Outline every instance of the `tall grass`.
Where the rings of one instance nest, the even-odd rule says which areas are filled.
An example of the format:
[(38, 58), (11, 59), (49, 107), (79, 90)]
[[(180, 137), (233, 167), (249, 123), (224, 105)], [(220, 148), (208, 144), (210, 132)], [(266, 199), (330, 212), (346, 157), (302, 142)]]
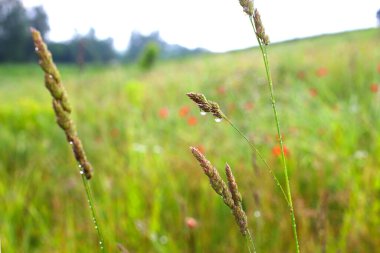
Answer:
[[(231, 164), (244, 200), (244, 209), (259, 252), (288, 252), (294, 245), (288, 219), (283, 217), (288, 210), (279, 191), (274, 188), (271, 177), (261, 172), (266, 168), (236, 136), (235, 130), (220, 123), (211, 124), (182, 96), (189, 90), (199, 90), (218, 102), (225, 113), (259, 150), (271, 168), (281, 168), (281, 157), (277, 149), (277, 134), (273, 134), (273, 111), (268, 104), (265, 71), (260, 62), (261, 52), (259, 48), (224, 54), (195, 57), (180, 61), (160, 62), (148, 75), (131, 66), (89, 66), (81, 74), (74, 66), (58, 65), (75, 112), (71, 116), (78, 121), (77, 127), (89, 159), (97, 170), (91, 181), (100, 222), (108, 225), (102, 227), (107, 250), (117, 252), (116, 241), (126, 245), (131, 253), (162, 252), (246, 252), (246, 246), (232, 215), (220, 199), (214, 196), (201, 170), (195, 166), (194, 161), (188, 151), (188, 146), (195, 145), (207, 155), (217, 168), (223, 168), (226, 160)], [(380, 79), (379, 69), (380, 51), (374, 50), (378, 43), (378, 31), (373, 29), (271, 45), (269, 54), (280, 119), (288, 153), (286, 157), (290, 174), (299, 232), (302, 236), (302, 252), (376, 252), (380, 245), (378, 238), (379, 218), (378, 183), (379, 173), (379, 93), (375, 91)], [(51, 96), (41, 87), (42, 79), (40, 70), (35, 65), (2, 65), (0, 69), (0, 209), (0, 236), (3, 252), (87, 252), (98, 248), (98, 238), (88, 212), (86, 198), (77, 173), (69, 173), (76, 162), (61, 130), (51, 123), (55, 117), (50, 104)], [(193, 217), (199, 225), (190, 229), (185, 223), (186, 217)], [(280, 180), (285, 176), (281, 170), (274, 170)]]
[(267, 50), (266, 48), (269, 43), (269, 36), (265, 33), (265, 29), (262, 23), (260, 15), (257, 9), (252, 12), (248, 13), (250, 22), (254, 31), (258, 43), (260, 48), (264, 63), (265, 67), (266, 76), (270, 93), (270, 97), (272, 105), (274, 118), (277, 132), (279, 140), (281, 152), (281, 158), (284, 171), (285, 181), (287, 196), (287, 200), (289, 207), (291, 219), (294, 238), (296, 246), (296, 252), (299, 253), (300, 250), (297, 232), (296, 222), (291, 191), (289, 176), (285, 154), (282, 134), (280, 126), (278, 114), (275, 100), (273, 84), (269, 63)]
[(79, 171), (81, 175), (83, 184), (86, 194), (88, 205), (90, 210), (93, 223), (98, 237), (99, 247), (101, 252), (105, 252), (104, 241), (101, 228), (97, 217), (93, 195), (89, 181), (92, 177), (92, 167), (87, 158), (81, 141), (78, 136), (75, 125), (70, 116), (72, 110), (69, 101), (67, 93), (62, 83), (60, 74), (55, 64), (54, 64), (52, 56), (46, 45), (42, 39), (40, 32), (33, 28), (31, 28), (32, 37), (35, 45), (35, 50), (39, 58), (39, 63), (45, 75), (45, 85), (52, 96), (52, 101), (57, 123), (64, 132), (68, 143), (71, 147), (75, 158), (78, 163)]
[[(263, 162), (272, 176), (276, 184), (282, 192), (284, 198), (288, 204), (291, 218), (292, 227), (297, 253), (300, 252), (297, 229), (292, 197), (288, 172), (282, 135), (274, 94), (273, 83), (269, 63), (267, 50), (266, 48), (269, 43), (269, 36), (267, 35), (258, 10), (254, 8), (253, 1), (247, 0), (239, 0), (240, 4), (243, 8), (243, 10), (248, 16), (261, 51), (262, 56), (265, 68), (265, 71), (268, 84), (273, 111), (274, 119), (280, 146), (282, 164), (284, 171), (286, 189), (286, 193), (277, 177), (255, 145), (249, 141), (249, 139), (244, 135), (240, 129), (235, 126), (232, 122), (221, 110), (218, 104), (212, 101), (206, 99), (206, 97), (202, 94), (192, 93), (188, 93), (189, 98), (194, 101), (202, 112), (212, 114), (217, 122), (221, 121), (223, 119), (227, 121), (247, 142), (253, 150)], [(211, 184), (214, 188), (213, 184), (211, 179)], [(253, 241), (252, 244), (254, 248)]]

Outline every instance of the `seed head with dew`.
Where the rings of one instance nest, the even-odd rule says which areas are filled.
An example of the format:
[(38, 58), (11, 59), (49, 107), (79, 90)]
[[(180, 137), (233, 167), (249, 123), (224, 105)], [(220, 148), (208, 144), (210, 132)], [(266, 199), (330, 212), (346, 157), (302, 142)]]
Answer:
[(205, 113), (211, 113), (216, 119), (220, 119), (216, 122), (218, 122), (222, 119), (226, 118), (225, 114), (221, 110), (219, 105), (215, 102), (207, 99), (203, 94), (191, 92), (186, 94), (192, 101), (196, 103), (201, 111), (201, 116)]

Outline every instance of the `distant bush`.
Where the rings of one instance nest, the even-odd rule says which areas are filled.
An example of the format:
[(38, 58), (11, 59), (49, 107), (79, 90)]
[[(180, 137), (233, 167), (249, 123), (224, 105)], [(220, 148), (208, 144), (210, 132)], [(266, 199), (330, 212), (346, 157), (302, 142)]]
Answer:
[(157, 60), (159, 56), (160, 51), (159, 46), (157, 43), (153, 42), (147, 44), (141, 54), (139, 62), (139, 66), (144, 70), (146, 70), (151, 69)]

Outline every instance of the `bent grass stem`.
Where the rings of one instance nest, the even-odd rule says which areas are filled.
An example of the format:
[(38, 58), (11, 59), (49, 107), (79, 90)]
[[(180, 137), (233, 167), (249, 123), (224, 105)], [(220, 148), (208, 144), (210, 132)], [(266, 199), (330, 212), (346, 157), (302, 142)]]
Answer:
[(268, 59), (266, 47), (261, 41), (258, 37), (254, 22), (252, 16), (249, 16), (250, 21), (260, 48), (264, 63), (265, 67), (266, 75), (268, 83), (273, 111), (276, 124), (277, 133), (279, 138), (281, 153), (281, 158), (284, 170), (285, 181), (287, 194), (287, 199), (289, 204), (289, 208), (291, 217), (292, 227), (294, 237), (296, 245), (296, 252), (299, 253), (300, 249), (299, 244), (297, 232), (296, 222), (293, 205), (289, 178), (288, 173), (287, 165), (285, 157), (284, 148), (280, 127), (276, 105), (274, 96), (273, 83), (271, 76)]

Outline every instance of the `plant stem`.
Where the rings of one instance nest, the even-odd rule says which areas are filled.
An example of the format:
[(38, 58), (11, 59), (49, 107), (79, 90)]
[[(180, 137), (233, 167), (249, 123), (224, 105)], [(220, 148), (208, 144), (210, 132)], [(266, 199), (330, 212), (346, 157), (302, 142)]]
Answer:
[[(251, 244), (253, 249), (253, 253), (257, 253), (256, 250), (255, 244), (254, 243), (253, 238), (249, 230), (247, 231), (248, 233), (248, 240), (249, 240)], [(250, 253), (251, 253), (251, 250), (249, 246), (248, 247)]]
[(94, 204), (95, 204), (94, 201), (92, 192), (89, 180), (87, 180), (84, 174), (81, 174), (83, 183), (86, 193), (87, 200), (90, 210), (94, 226), (95, 226), (95, 230), (97, 231), (98, 241), (100, 249), (101, 252), (105, 252), (104, 245), (104, 241), (100, 227), (97, 220), (97, 216)]
[(271, 101), (276, 125), (277, 133), (279, 137), (280, 146), (281, 150), (281, 158), (284, 170), (285, 180), (286, 185), (287, 197), (289, 205), (291, 219), (293, 232), (296, 245), (296, 252), (299, 253), (300, 251), (297, 233), (296, 222), (292, 200), (291, 190), (290, 185), (287, 166), (285, 157), (284, 148), (282, 137), (280, 129), (280, 125), (277, 112), (275, 101), (273, 88), (273, 84), (270, 71), (266, 48), (257, 36), (253, 18), (251, 15), (249, 18), (257, 39), (262, 55), (265, 67), (268, 84), (270, 92)]
[(287, 195), (284, 190), (278, 179), (271, 168), (262, 155), (259, 151), (256, 146), (253, 145), (245, 135), (241, 132), (239, 128), (236, 127), (229, 119), (229, 118), (224, 115), (224, 119), (243, 137), (253, 151), (256, 152), (256, 153), (265, 165), (267, 168), (269, 173), (270, 173), (276, 184), (280, 189), (286, 202), (287, 202), (288, 206), (290, 206), (290, 204)]

